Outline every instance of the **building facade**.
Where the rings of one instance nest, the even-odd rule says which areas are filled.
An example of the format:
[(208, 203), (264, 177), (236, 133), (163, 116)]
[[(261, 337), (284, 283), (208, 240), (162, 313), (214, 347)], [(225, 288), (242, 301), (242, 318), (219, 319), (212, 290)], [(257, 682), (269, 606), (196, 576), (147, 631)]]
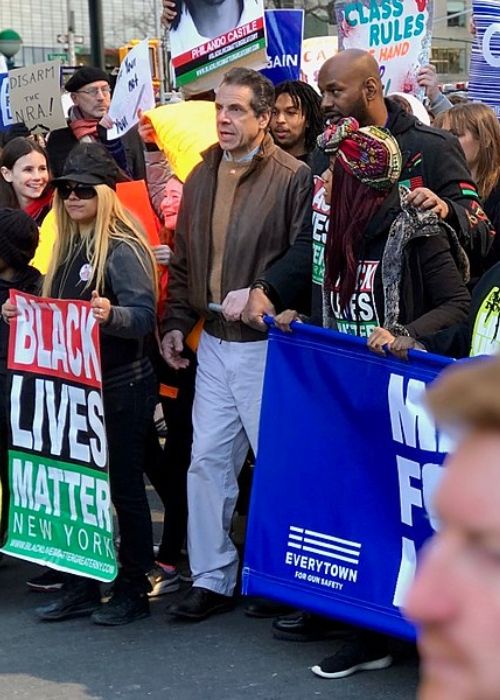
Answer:
[[(76, 45), (77, 63), (86, 62), (90, 51), (90, 36), (87, 0), (42, 0), (0, 0), (0, 29), (13, 29), (23, 38), (23, 46), (15, 58), (16, 65), (25, 65), (61, 57), (63, 63), (67, 62), (68, 48), (65, 38), (68, 30), (70, 13), (74, 16), (74, 31), (77, 41)], [(155, 36), (157, 17), (161, 12), (161, 0), (106, 0), (103, 4), (103, 28), (107, 62), (116, 63), (114, 50), (132, 39), (139, 39)]]

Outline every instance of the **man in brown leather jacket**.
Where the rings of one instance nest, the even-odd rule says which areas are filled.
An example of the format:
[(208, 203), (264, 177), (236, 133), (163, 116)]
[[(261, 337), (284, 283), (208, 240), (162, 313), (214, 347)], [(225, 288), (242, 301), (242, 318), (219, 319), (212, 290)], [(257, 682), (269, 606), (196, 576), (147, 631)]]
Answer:
[[(243, 324), (241, 318), (253, 282), (285, 256), (293, 243), (304, 240), (304, 254), (310, 256), (311, 197), (312, 182), (309, 168), (277, 147), (268, 133), (275, 92), (271, 83), (259, 73), (245, 68), (234, 68), (226, 74), (216, 94), (218, 143), (203, 154), (203, 160), (186, 181), (177, 225), (175, 255), (170, 267), (169, 298), (162, 326), (164, 356), (169, 365), (177, 369), (185, 368), (188, 361), (182, 357), (184, 339), (200, 317), (206, 319), (198, 352), (198, 365), (193, 415), (194, 434), (191, 466), (188, 473), (188, 550), (194, 585), (182, 603), (172, 607), (169, 612), (178, 617), (197, 620), (230, 608), (237, 575), (238, 555), (228, 533), (238, 493), (237, 477), (249, 446), (256, 452), (263, 377), (267, 346), (266, 335)], [(304, 280), (291, 278), (283, 300), (273, 295), (273, 306), (279, 310), (303, 285)], [(221, 313), (209, 313), (208, 304), (220, 304)]]

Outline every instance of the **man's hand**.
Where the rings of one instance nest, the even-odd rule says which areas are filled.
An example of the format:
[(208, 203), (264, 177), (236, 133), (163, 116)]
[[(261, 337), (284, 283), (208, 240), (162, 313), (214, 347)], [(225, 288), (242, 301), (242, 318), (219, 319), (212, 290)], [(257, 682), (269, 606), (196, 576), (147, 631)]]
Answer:
[(175, 18), (177, 14), (176, 9), (176, 3), (172, 0), (163, 0), (163, 9), (161, 17), (161, 22), (164, 27), (169, 28), (172, 22)]
[(152, 246), (152, 251), (155, 257), (156, 261), (159, 265), (168, 266), (170, 263), (172, 255), (172, 249), (168, 245), (160, 244), (162, 245)]
[(242, 313), (241, 320), (246, 324), (255, 329), (263, 332), (267, 332), (267, 327), (263, 319), (264, 315), (275, 316), (276, 313), (273, 305), (262, 289), (257, 288), (250, 290), (248, 301)]
[(290, 324), (295, 321), (301, 323), (302, 321), (298, 312), (294, 310), (288, 309), (282, 312), (274, 318), (274, 323), (277, 328), (282, 331), (290, 333), (292, 330)]
[(139, 117), (138, 130), (139, 135), (144, 143), (149, 143), (156, 144), (155, 131), (150, 121), (146, 118), (142, 109), (138, 109), (137, 116)]
[(424, 346), (413, 338), (408, 336), (399, 336), (395, 338), (394, 342), (389, 345), (388, 349), (391, 354), (402, 360), (408, 360), (408, 349), (415, 349), (427, 352)]
[(386, 353), (384, 349), (384, 345), (390, 345), (395, 340), (395, 336), (392, 335), (389, 331), (382, 327), (378, 327), (373, 330), (367, 341), (369, 349), (376, 353), (381, 355), (385, 355)]
[(237, 321), (241, 320), (242, 313), (248, 301), (249, 295), (249, 287), (232, 291), (227, 294), (221, 305), (221, 311), (226, 321)]
[(163, 356), (168, 365), (174, 369), (183, 369), (189, 367), (189, 359), (181, 357), (184, 347), (182, 331), (177, 330), (173, 330), (166, 333), (162, 339), (161, 345)]
[(442, 219), (446, 219), (449, 213), (449, 208), (447, 203), (441, 199), (433, 192), (429, 189), (424, 187), (419, 187), (409, 192), (407, 199), (408, 204), (423, 210), (430, 210), (434, 212)]
[(435, 65), (429, 64), (420, 68), (417, 74), (417, 81), (420, 86), (425, 88), (425, 93), (431, 102), (440, 94), (440, 90)]

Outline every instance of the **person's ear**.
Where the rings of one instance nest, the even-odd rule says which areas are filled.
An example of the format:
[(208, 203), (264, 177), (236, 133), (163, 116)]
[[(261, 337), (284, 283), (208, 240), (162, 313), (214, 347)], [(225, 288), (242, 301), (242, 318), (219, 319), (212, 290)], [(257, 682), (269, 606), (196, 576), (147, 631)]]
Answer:
[(13, 182), (13, 178), (12, 171), (3, 165), (0, 169), (0, 171), (5, 181), (11, 183)]
[(365, 80), (364, 87), (365, 93), (368, 100), (376, 99), (379, 93), (380, 88), (379, 81), (372, 77), (370, 77)]
[(270, 125), (272, 112), (270, 110), (265, 112), (264, 112), (260, 115), (257, 117), (259, 126), (261, 129), (266, 130), (268, 129)]

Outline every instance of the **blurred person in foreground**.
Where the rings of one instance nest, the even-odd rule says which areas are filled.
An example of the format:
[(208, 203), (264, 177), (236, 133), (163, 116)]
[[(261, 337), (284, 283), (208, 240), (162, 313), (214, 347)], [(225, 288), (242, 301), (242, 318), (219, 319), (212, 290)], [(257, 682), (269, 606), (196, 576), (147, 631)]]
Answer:
[(445, 371), (428, 392), (428, 402), (439, 423), (461, 429), (462, 437), (455, 452), (448, 457), (444, 474), (434, 498), (434, 507), (440, 522), (440, 529), (428, 543), (406, 602), (406, 613), (419, 627), (418, 642), (421, 659), (421, 680), (418, 693), (419, 700), (497, 700), (500, 696), (500, 666), (498, 662), (498, 650), (500, 646), (500, 492), (498, 488), (500, 455), (500, 360), (473, 361), (467, 366), (456, 365)]

